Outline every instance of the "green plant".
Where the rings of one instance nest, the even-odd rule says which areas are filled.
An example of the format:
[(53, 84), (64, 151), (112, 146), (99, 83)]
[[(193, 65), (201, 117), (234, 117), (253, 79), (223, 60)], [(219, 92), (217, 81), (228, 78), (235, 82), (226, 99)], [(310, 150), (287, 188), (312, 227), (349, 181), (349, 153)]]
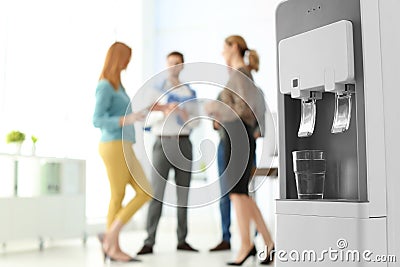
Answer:
[(201, 172), (205, 172), (207, 170), (207, 166), (205, 162), (201, 162), (200, 165), (200, 170)]
[(36, 136), (32, 135), (31, 138), (33, 144), (37, 144), (35, 143), (39, 140), (38, 139)]
[(6, 141), (8, 143), (22, 143), (25, 139), (25, 134), (19, 131), (11, 131), (11, 132), (7, 134)]

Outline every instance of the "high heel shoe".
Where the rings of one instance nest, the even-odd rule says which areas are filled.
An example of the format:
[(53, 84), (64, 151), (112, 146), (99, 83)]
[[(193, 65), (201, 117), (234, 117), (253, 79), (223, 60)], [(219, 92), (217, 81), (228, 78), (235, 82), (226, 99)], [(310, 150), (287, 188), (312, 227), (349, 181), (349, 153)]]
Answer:
[(103, 258), (104, 262), (106, 262), (107, 256), (107, 255), (104, 248), (104, 238), (105, 234), (104, 233), (100, 233), (96, 235), (98, 236), (97, 237), (101, 245), (101, 249), (103, 254)]
[[(261, 261), (260, 264), (261, 265), (268, 265), (273, 262), (275, 254), (274, 249), (275, 251), (275, 247), (273, 245), (272, 248), (268, 254), (265, 260)], [(272, 251), (272, 256), (271, 254)]]
[(227, 265), (232, 266), (240, 266), (251, 256), (256, 256), (257, 252), (257, 251), (255, 247), (255, 246), (254, 244), (252, 248), (243, 260), (239, 262), (228, 262)]
[(103, 252), (104, 262), (110, 261), (113, 262), (122, 262), (120, 263), (129, 262), (141, 262), (141, 260), (136, 258), (134, 258), (132, 257), (127, 260), (121, 260), (114, 258), (110, 257), (104, 249)]
[(108, 261), (108, 260), (112, 262), (126, 263), (131, 262), (142, 262), (142, 261), (136, 258), (131, 257), (130, 259), (126, 260), (119, 260), (111, 257), (104, 252), (104, 262)]
[(131, 257), (130, 259), (126, 260), (120, 260), (113, 258), (109, 256), (104, 248), (104, 238), (105, 234), (103, 233), (101, 233), (97, 235), (97, 236), (102, 246), (103, 258), (104, 262), (108, 261), (108, 260), (112, 262), (122, 262), (120, 263), (127, 262), (141, 262), (141, 260), (134, 258)]
[(104, 240), (105, 233), (104, 235), (104, 233), (100, 233), (96, 235), (98, 236), (97, 237), (100, 243), (103, 244)]

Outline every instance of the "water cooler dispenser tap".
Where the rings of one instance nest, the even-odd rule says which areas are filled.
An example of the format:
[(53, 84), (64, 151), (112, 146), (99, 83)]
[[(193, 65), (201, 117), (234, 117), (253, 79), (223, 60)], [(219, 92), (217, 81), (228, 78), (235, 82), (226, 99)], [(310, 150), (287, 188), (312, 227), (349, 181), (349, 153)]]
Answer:
[(317, 100), (322, 98), (322, 93), (320, 92), (310, 92), (310, 97), (306, 98), (301, 98), (301, 120), (298, 132), (298, 137), (308, 137), (312, 135), (314, 131), (316, 118), (316, 102)]
[(353, 26), (352, 22), (348, 20), (342, 20), (283, 39), (278, 43), (279, 63), (279, 78), (280, 92), (287, 95), (290, 94), (292, 99), (301, 99), (301, 119), (297, 137), (309, 137), (313, 134), (316, 121), (316, 100), (321, 99), (323, 93), (327, 94), (331, 93), (335, 94), (335, 109), (331, 133), (341, 133), (345, 131), (349, 128), (351, 115), (351, 95), (354, 91), (355, 76), (354, 61)]
[(350, 124), (351, 114), (351, 109), (352, 105), (351, 98), (352, 93), (354, 93), (354, 85), (350, 84), (347, 84), (344, 91), (335, 93), (335, 110), (333, 122), (331, 130), (331, 133), (340, 133), (344, 132), (348, 130)]

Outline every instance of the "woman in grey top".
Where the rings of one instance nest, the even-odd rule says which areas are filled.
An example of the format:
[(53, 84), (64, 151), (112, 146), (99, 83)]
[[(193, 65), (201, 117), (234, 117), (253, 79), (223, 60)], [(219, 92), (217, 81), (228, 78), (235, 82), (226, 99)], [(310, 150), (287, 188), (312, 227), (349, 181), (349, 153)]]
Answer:
[[(258, 88), (254, 85), (251, 70), (258, 70), (259, 61), (257, 53), (253, 50), (249, 50), (245, 41), (241, 36), (234, 35), (225, 39), (223, 54), (226, 63), (230, 68), (230, 76), (225, 88), (221, 93), (221, 101), (215, 101), (208, 104), (206, 110), (224, 129), (222, 138), (226, 139), (225, 154), (226, 168), (224, 174), (219, 178), (224, 180), (223, 184), (227, 187), (222, 189), (223, 194), (228, 192), (236, 212), (241, 238), (241, 246), (235, 261), (227, 263), (230, 265), (242, 265), (248, 257), (256, 255), (256, 249), (250, 238), (250, 220), (254, 221), (258, 231), (262, 236), (268, 249), (266, 260), (261, 264), (267, 264), (271, 261), (269, 255), (274, 246), (274, 243), (265, 223), (262, 215), (255, 202), (248, 194), (248, 185), (252, 175), (252, 169), (255, 152), (255, 141), (254, 134), (259, 116), (257, 112), (257, 98), (261, 96)], [(245, 65), (244, 56), (249, 56), (249, 64)]]

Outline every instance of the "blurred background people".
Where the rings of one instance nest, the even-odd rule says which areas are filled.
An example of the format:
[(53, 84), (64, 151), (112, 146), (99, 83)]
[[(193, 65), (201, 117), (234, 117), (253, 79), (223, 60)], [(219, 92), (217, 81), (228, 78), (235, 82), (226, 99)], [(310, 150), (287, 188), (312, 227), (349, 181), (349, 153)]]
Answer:
[[(131, 58), (131, 48), (120, 42), (115, 42), (109, 49), (106, 56), (104, 65), (96, 90), (96, 102), (93, 117), (93, 123), (95, 127), (100, 128), (102, 133), (99, 146), (99, 152), (106, 168), (110, 186), (111, 194), (108, 211), (107, 220), (107, 230), (104, 234), (99, 235), (105, 259), (108, 258), (114, 261), (129, 262), (137, 260), (121, 250), (119, 243), (119, 235), (122, 228), (129, 220), (146, 202), (150, 200), (151, 187), (141, 166), (135, 155), (133, 148), (135, 141), (135, 130), (133, 124), (137, 121), (143, 119), (143, 115), (139, 113), (133, 113), (130, 104), (130, 99), (125, 90), (121, 82), (121, 72), (127, 68)], [(127, 184), (131, 185), (135, 191), (135, 196), (129, 203), (124, 206), (121, 205), (125, 195), (125, 188)]]
[[(225, 129), (217, 121), (213, 121), (213, 126), (214, 130), (218, 131), (219, 137), (220, 138), (217, 149), (217, 165), (220, 185), (221, 191), (221, 197), (219, 201), (220, 214), (221, 218), (222, 238), (221, 242), (210, 250), (210, 252), (229, 250), (231, 249), (231, 245), (230, 241), (231, 237), (230, 229), (231, 223), (231, 202), (229, 198), (229, 194), (224, 190), (227, 186), (222, 183), (226, 180), (221, 178), (226, 168), (226, 164), (227, 162), (224, 155), (227, 144)], [(221, 92), (216, 99), (221, 102)]]
[(189, 189), (191, 180), (192, 162), (192, 144), (189, 138), (191, 131), (198, 123), (194, 122), (186, 123), (191, 119), (198, 115), (198, 106), (196, 102), (196, 92), (188, 85), (182, 83), (179, 78), (180, 74), (184, 67), (184, 57), (182, 53), (175, 51), (167, 54), (168, 77), (161, 84), (160, 88), (154, 88), (154, 104), (146, 126), (150, 125), (152, 134), (156, 135), (156, 140), (153, 148), (152, 165), (152, 182), (154, 190), (154, 198), (149, 205), (146, 228), (147, 232), (147, 237), (138, 255), (153, 253), (153, 247), (156, 241), (156, 235), (157, 229), (162, 212), (162, 208), (165, 189), (170, 170), (174, 169), (177, 195), (177, 215), (178, 223), (177, 228), (178, 250), (191, 251), (198, 251), (191, 246), (186, 241), (188, 231), (187, 222), (187, 209)]
[[(255, 151), (255, 135), (257, 124), (256, 114), (254, 112), (257, 107), (257, 97), (259, 97), (259, 89), (254, 85), (251, 70), (257, 71), (259, 67), (259, 60), (257, 52), (249, 49), (245, 41), (241, 36), (235, 35), (226, 38), (224, 43), (223, 54), (226, 63), (230, 68), (230, 76), (225, 88), (221, 93), (220, 98), (223, 104), (222, 106), (218, 101), (208, 103), (206, 109), (208, 113), (218, 121), (224, 129), (222, 138), (225, 142), (224, 156), (226, 169), (221, 179), (226, 180), (220, 184), (228, 187), (222, 188), (222, 192), (229, 192), (229, 197), (234, 206), (241, 238), (241, 245), (235, 260), (226, 264), (231, 265), (241, 265), (250, 257), (256, 255), (257, 251), (250, 237), (250, 222), (254, 221), (256, 225), (257, 231), (261, 234), (268, 249), (266, 260), (261, 263), (267, 265), (270, 261), (269, 254), (274, 247), (274, 243), (258, 207), (254, 200), (249, 196), (248, 187), (253, 171)], [(245, 63), (245, 56), (248, 57), (248, 64)], [(229, 109), (223, 108), (225, 104)]]
[[(230, 229), (231, 223), (231, 202), (228, 193), (221, 191), (222, 194), (219, 203), (220, 213), (221, 219), (222, 237), (222, 241), (214, 247), (210, 249), (210, 252), (222, 251), (231, 249), (231, 245), (230, 241), (231, 237)], [(225, 130), (218, 122), (214, 120), (213, 125), (214, 130), (218, 131), (220, 139), (217, 149), (217, 163), (219, 178), (220, 186), (221, 190), (227, 187), (223, 183), (226, 179), (221, 178), (226, 168), (226, 162), (224, 154), (225, 149), (227, 145), (226, 136)], [(253, 135), (255, 140), (260, 137), (264, 137), (265, 131), (265, 116), (266, 108), (264, 95), (261, 90), (259, 90), (260, 96), (256, 99), (258, 100), (256, 104), (255, 109), (258, 113), (256, 122), (256, 126), (254, 129), (254, 133)], [(253, 162), (253, 169), (252, 173), (254, 173), (257, 167), (256, 152), (255, 154), (256, 149), (254, 149)], [(221, 92), (216, 99), (221, 102)], [(251, 60), (258, 60), (256, 57)], [(253, 57), (257, 55), (253, 55)]]

